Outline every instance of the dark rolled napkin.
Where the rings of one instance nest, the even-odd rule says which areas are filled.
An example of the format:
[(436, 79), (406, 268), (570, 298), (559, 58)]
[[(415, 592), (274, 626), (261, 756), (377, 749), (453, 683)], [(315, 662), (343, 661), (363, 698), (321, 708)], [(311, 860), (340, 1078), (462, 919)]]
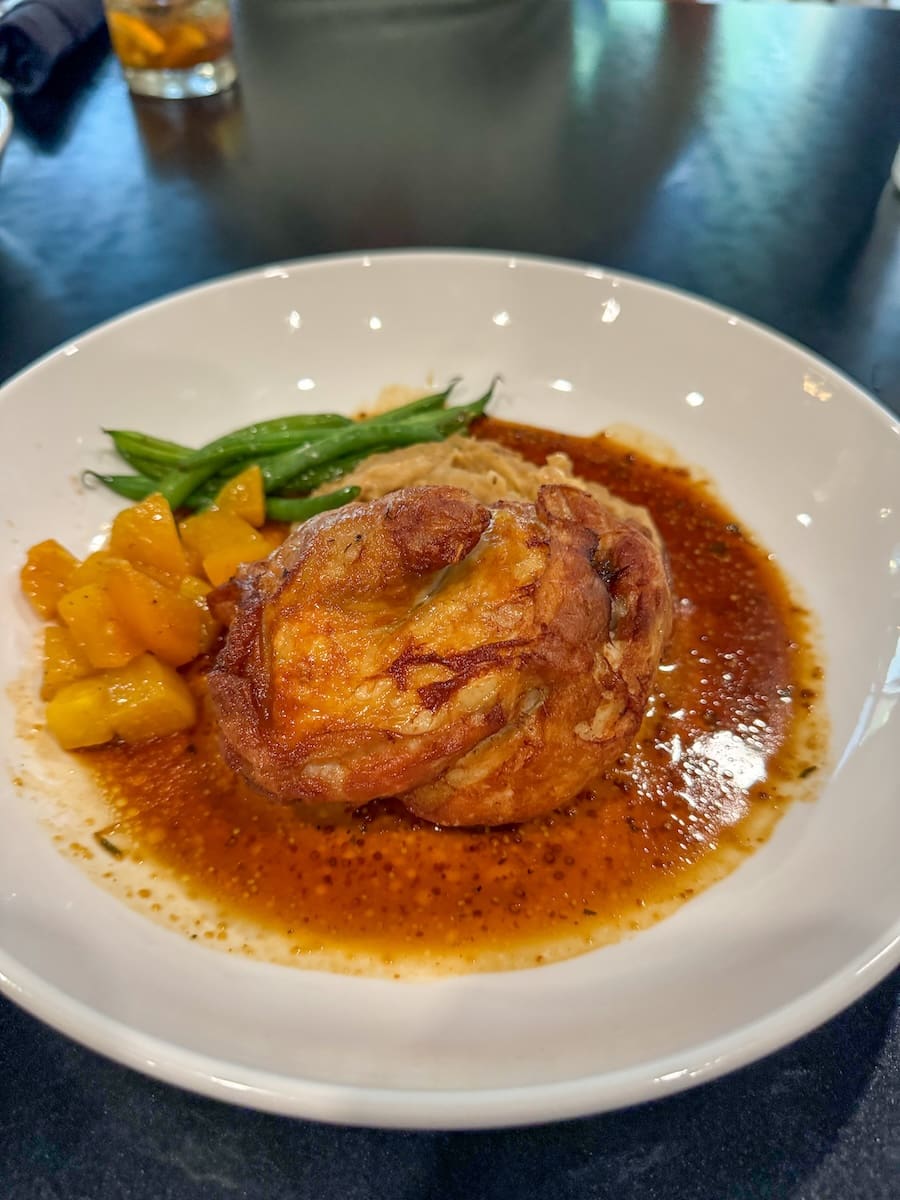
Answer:
[(23, 0), (0, 20), (0, 75), (17, 93), (30, 94), (37, 92), (46, 82), (59, 60), (88, 40), (100, 27), (104, 20), (102, 0)]

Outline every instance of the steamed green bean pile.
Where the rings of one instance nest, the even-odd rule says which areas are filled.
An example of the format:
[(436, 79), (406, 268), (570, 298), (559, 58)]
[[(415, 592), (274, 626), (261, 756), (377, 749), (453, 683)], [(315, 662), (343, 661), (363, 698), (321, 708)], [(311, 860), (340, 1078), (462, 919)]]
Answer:
[(133, 470), (133, 474), (104, 474), (88, 470), (84, 475), (131, 501), (138, 501), (153, 493), (162, 493), (174, 509), (198, 510), (212, 505), (223, 484), (252, 465), (259, 465), (266, 494), (268, 518), (280, 521), (299, 521), (354, 499), (359, 489), (345, 487), (313, 498), (309, 492), (330, 481), (339, 479), (370, 454), (418, 443), (440, 441), (454, 433), (466, 432), (471, 422), (484, 413), (492, 395), (494, 383), (482, 397), (468, 404), (448, 406), (448, 401), (459, 380), (453, 380), (447, 388), (375, 416), (357, 420), (336, 414), (300, 414), (258, 422), (233, 431), (197, 449), (131, 430), (105, 429), (119, 456)]

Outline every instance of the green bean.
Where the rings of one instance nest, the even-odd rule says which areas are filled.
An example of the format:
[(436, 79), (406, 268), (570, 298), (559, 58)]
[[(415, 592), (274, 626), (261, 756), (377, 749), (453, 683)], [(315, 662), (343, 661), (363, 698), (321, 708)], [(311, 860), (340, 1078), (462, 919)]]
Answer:
[(86, 483), (90, 480), (97, 481), (118, 495), (130, 500), (139, 501), (157, 490), (157, 482), (143, 475), (109, 475), (87, 470), (82, 473), (82, 479)]
[[(279, 491), (275, 499), (292, 500), (306, 497), (313, 489), (325, 483), (340, 479), (356, 466), (367, 455), (361, 455), (324, 464), (303, 474), (292, 480)], [(239, 467), (234, 470), (226, 472), (209, 480), (198, 488), (183, 502), (182, 507), (194, 510), (211, 506), (223, 485), (244, 467)]]
[(339, 507), (356, 498), (360, 491), (360, 487), (346, 487), (320, 496), (297, 498), (267, 497), (266, 506), (267, 516), (273, 520), (294, 523), (302, 522), (319, 513)]
[(192, 452), (190, 448), (173, 442), (130, 430), (118, 430), (104, 429), (103, 431), (111, 438), (118, 453), (126, 462), (130, 462), (130, 456), (136, 456), (148, 461), (156, 462), (160, 467), (171, 468), (182, 466), (185, 460)]
[[(246, 462), (240, 462), (213, 476), (200, 485), (179, 505), (183, 508), (193, 510), (208, 508), (214, 504), (220, 490), (226, 483), (251, 465), (255, 465), (253, 460)], [(331, 474), (326, 475), (324, 469), (321, 473), (321, 478), (316, 479), (316, 482), (295, 490), (307, 493), (314, 487), (331, 479), (336, 479), (350, 469), (349, 465), (342, 466), (337, 465)], [(288, 497), (281, 496), (281, 498), (297, 498), (292, 496)]]
[[(116, 475), (104, 474), (88, 470), (83, 473), (85, 479), (100, 483), (124, 498), (139, 501), (155, 491), (159, 491), (160, 476), (147, 469), (139, 470), (135, 475)], [(241, 469), (213, 477), (202, 483), (177, 506), (194, 511), (212, 506), (222, 486)], [(332, 479), (338, 479), (356, 465), (360, 458), (354, 458), (324, 465), (302, 481), (304, 485), (295, 490), (307, 493), (317, 486)], [(272, 498), (289, 503), (308, 498), (294, 495), (282, 495)], [(294, 520), (289, 517), (279, 518), (272, 519)]]
[(375, 447), (390, 448), (430, 441), (438, 441), (463, 428), (483, 412), (491, 393), (470, 404), (410, 418), (390, 425), (356, 422), (311, 445), (298, 447), (259, 463), (266, 493), (276, 492), (308, 468), (346, 457), (351, 454), (371, 453)]
[(491, 381), (485, 393), (475, 401), (465, 407), (477, 407), (478, 411), (476, 415), (483, 415), (488, 404), (491, 400), (498, 383), (502, 378), (497, 374)]
[(347, 426), (331, 427), (315, 427), (304, 430), (287, 430), (248, 434), (244, 431), (229, 434), (188, 454), (181, 465), (186, 469), (213, 461), (217, 470), (239, 459), (253, 459), (274, 454), (302, 445), (309, 445)]
[(252, 459), (247, 461), (240, 461), (218, 472), (196, 490), (191, 496), (209, 493), (210, 497), (214, 498), (219, 492), (223, 486), (252, 466), (256, 465), (257, 460)]
[(246, 466), (255, 464), (249, 463), (247, 464), (239, 464), (234, 470), (230, 469), (214, 476), (199, 486), (181, 503), (180, 507), (195, 510), (210, 507), (215, 504), (216, 499), (223, 486), (231, 479), (242, 472)]
[(222, 479), (213, 479), (203, 484), (194, 491), (181, 503), (180, 507), (194, 511), (208, 508), (214, 505), (219, 492), (226, 481)]
[(353, 469), (368, 455), (379, 452), (380, 447), (376, 446), (369, 451), (361, 454), (352, 455), (306, 469), (290, 479), (279, 490), (280, 494), (288, 494), (307, 493), (324, 483), (339, 479)]
[[(146, 469), (135, 475), (105, 475), (87, 470), (84, 475), (102, 483), (118, 494), (130, 499), (139, 500), (155, 491), (159, 491), (159, 474), (155, 477)], [(193, 510), (209, 507), (213, 504), (223, 485), (240, 470), (212, 477), (200, 485), (178, 505), (178, 507)]]
[(225, 435), (190, 453), (180, 465), (188, 469), (214, 459), (220, 468), (235, 459), (270, 455), (293, 449), (331, 435), (338, 429), (354, 424), (384, 425), (442, 407), (457, 381), (453, 381), (443, 392), (419, 398), (406, 405), (358, 422), (325, 414), (323, 421), (313, 425), (310, 417), (293, 421), (287, 418), (245, 427)]
[(455, 377), (442, 392), (425, 395), (407, 403), (370, 417), (365, 418), (355, 423), (378, 425), (391, 424), (397, 420), (403, 420), (411, 416), (415, 416), (443, 408), (447, 400), (460, 381), (460, 377)]
[[(280, 418), (272, 421), (259, 423), (231, 433), (198, 451), (186, 446), (131, 430), (104, 430), (110, 437), (119, 455), (130, 464), (134, 458), (169, 469), (190, 467), (214, 455), (217, 448), (228, 446), (228, 453), (222, 453), (222, 465), (235, 457), (275, 453), (297, 444), (303, 433), (312, 440), (337, 427), (351, 423), (349, 418), (328, 414), (312, 414), (294, 418)], [(244, 453), (236, 453), (231, 449), (234, 442), (239, 442), (245, 449)]]
[(126, 454), (120, 451), (120, 456), (137, 473), (155, 481), (163, 478), (167, 472), (167, 468), (151, 458), (146, 458), (130, 452)]
[(352, 423), (352, 419), (346, 416), (334, 413), (323, 414), (297, 414), (255, 422), (233, 431), (227, 436), (236, 437), (244, 435), (275, 433), (290, 431), (306, 431), (317, 428), (338, 427)]
[(186, 470), (177, 469), (167, 472), (157, 483), (156, 489), (167, 499), (172, 509), (180, 508), (195, 491), (217, 473), (219, 464), (213, 462), (207, 462)]
[[(388, 451), (393, 448), (386, 435), (384, 443), (371, 446), (367, 450), (328, 462), (321, 463), (305, 469), (286, 482), (281, 490), (300, 493), (310, 491), (324, 483), (337, 479), (353, 470), (361, 461), (373, 454)], [(419, 414), (440, 407), (460, 380), (455, 378), (442, 393), (427, 396), (384, 414), (355, 423), (354, 425), (379, 426), (388, 424), (387, 418), (394, 417), (398, 414)], [(496, 383), (495, 379), (485, 394), (473, 403), (477, 406), (476, 416), (481, 415), (492, 396)], [(459, 409), (449, 409), (445, 412), (455, 412)], [(421, 405), (427, 405), (426, 410), (421, 409)]]
[[(467, 426), (474, 418), (482, 414), (493, 392), (494, 383), (483, 397), (467, 406), (443, 407), (460, 380), (454, 379), (443, 391), (427, 395), (392, 410), (358, 421), (336, 414), (299, 414), (257, 422), (220, 437), (198, 450), (132, 430), (106, 430), (120, 456), (138, 473), (134, 475), (110, 475), (89, 471), (83, 477), (96, 480), (127, 499), (138, 500), (155, 491), (161, 492), (173, 507), (199, 508), (211, 505), (223, 484), (254, 462), (259, 464), (267, 493), (278, 502), (275, 507), (297, 504), (296, 495), (278, 495), (286, 489), (291, 493), (308, 492), (330, 480), (339, 479), (370, 454), (420, 442), (438, 441)], [(310, 500), (318, 505), (320, 496)]]

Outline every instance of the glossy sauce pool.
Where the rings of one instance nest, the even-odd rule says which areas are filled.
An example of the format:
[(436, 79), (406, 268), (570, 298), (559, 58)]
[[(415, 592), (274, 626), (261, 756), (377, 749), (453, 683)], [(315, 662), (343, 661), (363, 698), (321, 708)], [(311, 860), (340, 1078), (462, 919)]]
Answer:
[[(821, 677), (808, 614), (793, 601), (777, 568), (707, 487), (678, 466), (663, 465), (606, 436), (580, 439), (487, 419), (476, 430), (540, 463), (552, 451), (568, 452), (578, 473), (651, 510), (669, 551), (675, 601), (675, 627), (637, 742), (614, 769), (565, 809), (529, 823), (490, 830), (442, 830), (412, 818), (393, 802), (377, 802), (347, 815), (308, 813), (269, 804), (245, 788), (222, 762), (208, 716), (195, 731), (136, 747), (112, 746), (80, 753), (114, 812), (88, 852), (105, 863), (104, 876), (134, 903), (194, 938), (259, 957), (345, 971), (395, 975), (521, 967), (569, 956), (646, 926), (725, 874), (767, 839), (789, 801), (810, 794), (827, 752)], [(193, 671), (193, 685), (203, 695), (203, 670)], [(142, 868), (143, 887), (125, 864)]]

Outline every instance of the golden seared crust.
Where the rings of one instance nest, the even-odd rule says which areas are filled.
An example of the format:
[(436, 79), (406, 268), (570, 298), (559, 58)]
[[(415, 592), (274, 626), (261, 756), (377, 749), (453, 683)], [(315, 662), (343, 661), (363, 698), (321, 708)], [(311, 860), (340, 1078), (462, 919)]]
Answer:
[(357, 804), (384, 795), (399, 795), (413, 812), (443, 825), (494, 824), (526, 818), (566, 802), (621, 753), (640, 725), (651, 681), (670, 627), (671, 605), (665, 565), (657, 546), (643, 528), (615, 516), (588, 493), (564, 486), (543, 486), (535, 503), (504, 501), (487, 508), (462, 489), (436, 486), (407, 489), (313, 519), (293, 534), (269, 560), (246, 569), (214, 602), (232, 619), (226, 644), (208, 680), (229, 762), (257, 786), (279, 799)]
[(650, 687), (671, 627), (671, 601), (667, 571), (663, 558), (645, 529), (630, 521), (621, 521), (589, 495), (574, 488), (546, 486), (537, 495), (536, 514), (546, 530), (547, 562), (535, 600), (535, 626), (538, 631), (527, 657), (540, 682), (538, 695), (514, 714), (501, 731), (462, 755), (447, 772), (402, 797), (416, 814), (443, 825), (495, 824), (524, 820), (564, 804), (613, 763), (633, 739), (641, 723)]

